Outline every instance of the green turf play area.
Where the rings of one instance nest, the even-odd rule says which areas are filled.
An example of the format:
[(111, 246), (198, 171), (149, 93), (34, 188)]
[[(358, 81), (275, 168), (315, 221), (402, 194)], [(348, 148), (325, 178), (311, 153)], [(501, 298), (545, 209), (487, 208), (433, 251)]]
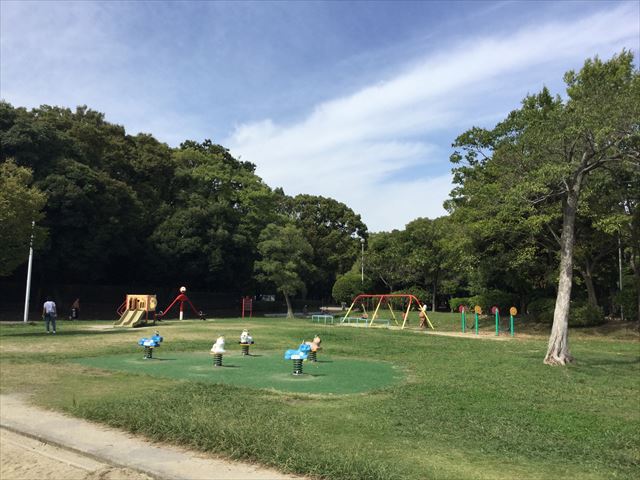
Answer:
[(75, 360), (81, 364), (96, 368), (200, 382), (229, 384), (288, 392), (330, 394), (345, 394), (360, 393), (385, 387), (401, 381), (402, 375), (399, 369), (389, 362), (351, 359), (320, 355), (318, 362), (304, 362), (303, 375), (299, 376), (292, 375), (292, 361), (283, 359), (282, 355), (262, 354), (243, 356), (236, 354), (224, 355), (223, 367), (213, 367), (212, 356), (205, 352), (187, 353), (167, 352), (163, 354), (161, 350), (154, 354), (153, 359), (144, 359), (141, 353), (83, 358)]

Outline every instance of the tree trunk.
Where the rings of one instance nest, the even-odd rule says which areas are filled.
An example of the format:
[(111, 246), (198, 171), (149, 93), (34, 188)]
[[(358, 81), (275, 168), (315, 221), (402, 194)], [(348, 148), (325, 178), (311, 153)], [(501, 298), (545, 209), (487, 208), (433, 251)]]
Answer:
[(293, 310), (290, 298), (288, 294), (286, 293), (284, 293), (284, 295), (287, 307), (287, 318), (294, 318)]
[(593, 281), (592, 271), (592, 267), (589, 261), (585, 261), (584, 268), (578, 268), (585, 283), (587, 291), (588, 297), (588, 303), (594, 307), (598, 307), (598, 302), (596, 293)]
[(558, 289), (554, 313), (554, 318), (544, 363), (550, 365), (564, 365), (572, 361), (574, 357), (570, 355), (568, 343), (568, 325), (572, 285), (573, 263), (573, 255), (575, 235), (575, 223), (580, 186), (580, 178), (578, 178), (563, 200), (563, 223), (560, 244), (561, 248)]

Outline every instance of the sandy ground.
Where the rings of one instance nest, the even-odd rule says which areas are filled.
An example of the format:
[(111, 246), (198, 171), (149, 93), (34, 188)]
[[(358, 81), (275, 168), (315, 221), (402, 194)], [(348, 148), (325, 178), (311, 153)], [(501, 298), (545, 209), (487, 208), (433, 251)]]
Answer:
[(152, 480), (150, 476), (130, 469), (114, 467), (108, 464), (96, 460), (7, 430), (3, 428), (0, 432), (0, 479), (5, 480), (34, 480), (38, 479), (59, 480)]
[(30, 405), (25, 396), (1, 394), (0, 399), (0, 480), (140, 480), (163, 479), (206, 480), (287, 480), (304, 478), (284, 474), (273, 470), (250, 464), (224, 460), (213, 456), (168, 445), (157, 444), (121, 431)]

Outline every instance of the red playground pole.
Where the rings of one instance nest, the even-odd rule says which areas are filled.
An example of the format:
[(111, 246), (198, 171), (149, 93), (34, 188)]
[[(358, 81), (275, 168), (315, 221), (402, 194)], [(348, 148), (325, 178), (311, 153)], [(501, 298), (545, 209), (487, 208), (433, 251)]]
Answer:
[(249, 317), (252, 318), (252, 298), (247, 296), (246, 297), (242, 297), (242, 319), (246, 318), (245, 317), (245, 311), (248, 307), (249, 313)]

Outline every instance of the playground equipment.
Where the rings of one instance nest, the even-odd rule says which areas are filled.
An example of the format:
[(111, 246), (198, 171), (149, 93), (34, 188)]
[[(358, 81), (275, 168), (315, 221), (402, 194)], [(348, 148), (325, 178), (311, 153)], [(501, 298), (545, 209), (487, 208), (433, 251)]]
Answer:
[(119, 320), (115, 322), (114, 327), (136, 327), (144, 325), (149, 321), (149, 314), (151, 311), (151, 316), (155, 325), (154, 313), (157, 305), (156, 296), (147, 294), (127, 294), (124, 301), (117, 310), (118, 315), (120, 316)]
[(197, 316), (202, 320), (206, 320), (205, 314), (201, 311), (196, 310), (196, 309), (186, 294), (186, 287), (183, 286), (179, 288), (180, 293), (165, 310), (159, 312), (159, 313), (156, 317), (160, 319), (164, 318), (175, 304), (179, 302), (179, 320), (183, 320), (184, 316), (184, 303), (187, 302), (196, 316)]
[[(427, 323), (432, 330), (434, 328), (427, 315), (426, 308), (414, 295), (406, 294), (361, 294), (355, 297), (351, 305), (340, 323), (349, 322), (356, 319), (349, 316), (354, 307), (358, 304), (361, 306), (366, 326), (372, 326), (375, 320), (391, 323), (387, 320), (382, 320), (378, 319), (378, 314), (382, 305), (388, 306), (392, 318), (396, 325), (400, 326), (392, 307), (392, 303), (397, 301), (402, 305), (406, 304), (406, 310), (403, 315), (403, 320), (401, 328), (405, 327), (408, 320), (408, 316), (414, 301), (420, 312), (421, 326), (426, 328)], [(374, 314), (369, 318), (366, 308), (367, 302), (375, 306)]]
[(159, 347), (163, 340), (158, 331), (157, 330), (151, 338), (141, 338), (138, 342), (139, 345), (144, 347), (144, 359), (152, 359), (153, 349)]
[(214, 361), (214, 367), (221, 367), (222, 365), (223, 354), (226, 352), (225, 348), (225, 340), (223, 334), (217, 338), (211, 349), (210, 354), (213, 355)]
[(317, 322), (320, 323), (322, 320), (326, 326), (327, 322), (328, 323), (334, 324), (334, 318), (332, 315), (322, 314), (313, 314), (311, 318), (313, 323)]
[(252, 318), (252, 307), (253, 301), (252, 297), (248, 296), (244, 296), (246, 297), (242, 297), (242, 319), (246, 318), (245, 317), (245, 311), (248, 311), (249, 318)]
[(286, 351), (284, 356), (285, 360), (293, 360), (293, 375), (297, 376), (303, 374), (302, 362), (308, 358), (309, 352), (311, 351), (311, 347), (308, 343), (304, 342), (296, 349), (291, 349)]
[(517, 315), (518, 311), (516, 307), (514, 306), (513, 305), (510, 309), (510, 334), (513, 338), (514, 334), (514, 317)]
[(306, 344), (310, 346), (311, 349), (308, 354), (308, 359), (312, 362), (317, 362), (317, 352), (322, 348), (320, 347), (321, 341), (320, 336), (316, 334), (312, 342), (305, 342)]
[(250, 345), (254, 344), (253, 338), (252, 337), (247, 329), (244, 329), (241, 334), (240, 337), (240, 343), (242, 351), (242, 356), (246, 356), (250, 355), (249, 351)]
[[(518, 312), (516, 307), (511, 307), (509, 311), (510, 313), (509, 331), (511, 336), (514, 337), (514, 318)], [(465, 333), (466, 329), (466, 315), (467, 307), (460, 305), (458, 310), (461, 314), (461, 325), (462, 333)], [(491, 308), (491, 313), (495, 315), (495, 328), (496, 336), (499, 336), (499, 309), (496, 305)], [(475, 334), (478, 335), (478, 325), (479, 315), (482, 314), (482, 308), (478, 305), (474, 306), (475, 322)]]

